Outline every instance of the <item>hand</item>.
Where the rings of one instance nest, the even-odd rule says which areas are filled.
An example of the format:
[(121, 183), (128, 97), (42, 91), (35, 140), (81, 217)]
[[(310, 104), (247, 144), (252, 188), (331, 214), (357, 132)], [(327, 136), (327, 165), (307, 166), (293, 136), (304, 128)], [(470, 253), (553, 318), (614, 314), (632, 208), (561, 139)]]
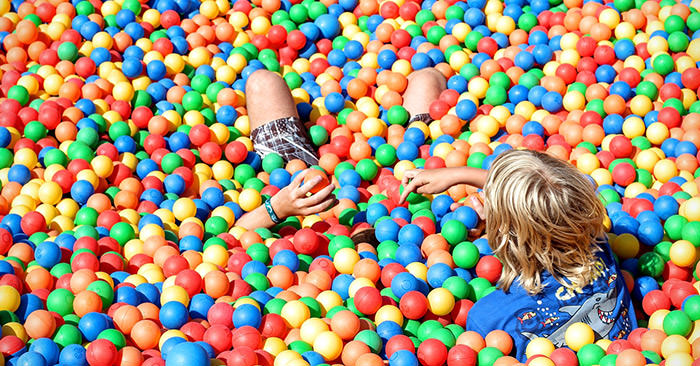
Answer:
[(271, 203), (275, 212), (281, 220), (291, 216), (297, 216), (301, 215), (305, 216), (315, 214), (323, 211), (333, 205), (336, 200), (332, 192), (335, 187), (330, 184), (314, 194), (307, 197), (307, 195), (322, 179), (319, 175), (301, 185), (304, 178), (308, 170), (299, 173), (290, 184), (281, 190), (271, 198)]
[(415, 192), (423, 194), (432, 194), (444, 192), (454, 184), (449, 172), (451, 168), (440, 168), (436, 169), (416, 169), (405, 171), (401, 184), (404, 186), (404, 190), (400, 197), (399, 204), (403, 204), (410, 193)]

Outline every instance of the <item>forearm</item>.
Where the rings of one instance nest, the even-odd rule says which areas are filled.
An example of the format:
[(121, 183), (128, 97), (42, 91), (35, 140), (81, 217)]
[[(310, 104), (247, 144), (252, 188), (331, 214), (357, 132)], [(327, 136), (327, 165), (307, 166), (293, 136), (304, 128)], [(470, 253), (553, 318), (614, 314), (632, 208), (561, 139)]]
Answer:
[[(268, 228), (275, 225), (263, 204), (251, 211), (245, 214), (235, 222), (235, 225), (242, 227), (248, 230), (254, 230), (258, 228)], [(274, 211), (278, 216), (280, 220), (284, 220), (286, 218), (281, 211), (275, 199), (272, 199), (271, 203)]]
[(484, 169), (475, 168), (469, 167), (455, 167), (453, 168), (447, 168), (451, 171), (447, 172), (448, 173), (453, 184), (465, 184), (473, 186), (479, 188), (483, 188), (487, 179), (488, 171)]

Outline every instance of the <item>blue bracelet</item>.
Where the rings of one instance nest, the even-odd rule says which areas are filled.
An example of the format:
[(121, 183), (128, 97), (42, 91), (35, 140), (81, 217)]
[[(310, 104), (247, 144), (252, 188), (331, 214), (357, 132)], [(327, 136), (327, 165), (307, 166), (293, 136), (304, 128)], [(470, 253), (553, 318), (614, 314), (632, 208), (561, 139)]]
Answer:
[(267, 212), (274, 224), (278, 224), (282, 221), (276, 214), (271, 204), (271, 199), (268, 199), (264, 204), (265, 208)]

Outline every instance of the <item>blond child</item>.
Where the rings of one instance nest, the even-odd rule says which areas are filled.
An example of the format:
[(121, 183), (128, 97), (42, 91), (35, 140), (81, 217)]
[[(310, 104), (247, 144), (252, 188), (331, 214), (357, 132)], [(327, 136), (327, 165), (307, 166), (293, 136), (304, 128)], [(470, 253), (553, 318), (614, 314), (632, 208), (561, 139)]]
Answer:
[(607, 242), (603, 223), (605, 215), (604, 208), (596, 196), (593, 184), (572, 165), (543, 153), (526, 150), (509, 150), (496, 158), (488, 171), (466, 167), (408, 171), (404, 181), (403, 200), (410, 192), (427, 193), (439, 193), (456, 184), (468, 184), (484, 188), (484, 205), (479, 208), (486, 221), (486, 233), (490, 247), (504, 265), (497, 289), (475, 303), (468, 314), (467, 329), (485, 336), (492, 330), (501, 329), (509, 333), (514, 339), (513, 355), (523, 362), (527, 343), (534, 338), (543, 336), (559, 347), (565, 346), (564, 334), (569, 325), (580, 322), (588, 324), (593, 330), (597, 339), (604, 338), (613, 340), (626, 337), (637, 325), (630, 299), (622, 274)]

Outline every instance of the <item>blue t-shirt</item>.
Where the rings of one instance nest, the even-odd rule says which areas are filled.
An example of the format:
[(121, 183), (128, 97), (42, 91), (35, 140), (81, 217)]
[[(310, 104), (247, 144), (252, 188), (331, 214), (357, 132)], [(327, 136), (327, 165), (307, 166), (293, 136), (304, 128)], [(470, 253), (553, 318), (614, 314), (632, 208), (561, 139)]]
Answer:
[(596, 339), (605, 338), (613, 340), (625, 338), (637, 325), (633, 307), (622, 275), (614, 259), (609, 244), (601, 244), (602, 250), (598, 255), (597, 273), (592, 282), (580, 291), (575, 291), (557, 282), (549, 272), (542, 272), (543, 291), (536, 295), (530, 296), (515, 280), (507, 293), (498, 289), (476, 302), (469, 312), (466, 326), (467, 330), (475, 331), (484, 336), (496, 329), (504, 330), (512, 336), (514, 341), (514, 350), (512, 354), (520, 361), (525, 361), (525, 350), (529, 341), (537, 337), (545, 337), (558, 347), (565, 346), (564, 334), (569, 325), (578, 322), (589, 324), (596, 334)]

